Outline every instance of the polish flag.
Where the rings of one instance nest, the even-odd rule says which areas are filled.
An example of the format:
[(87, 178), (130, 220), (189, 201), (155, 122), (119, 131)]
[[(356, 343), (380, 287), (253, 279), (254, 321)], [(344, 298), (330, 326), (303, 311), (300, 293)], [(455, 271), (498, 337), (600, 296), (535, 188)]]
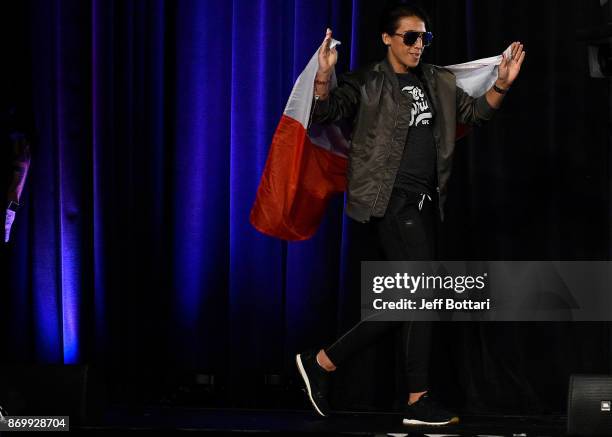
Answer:
[[(318, 52), (315, 52), (304, 71), (298, 77), (273, 137), (265, 167), (250, 215), (250, 223), (259, 231), (267, 235), (289, 241), (306, 240), (314, 235), (320, 224), (330, 198), (346, 190), (347, 157), (350, 145), (348, 141), (349, 131), (342, 123), (327, 125), (309, 124), (313, 103), (313, 86), (318, 67)], [(481, 95), (493, 85), (497, 76), (497, 67), (502, 59), (502, 55), (447, 67), (457, 75), (457, 84), (469, 94), (475, 96)], [(331, 88), (338, 86), (334, 70), (331, 79)], [(457, 134), (462, 137), (466, 132), (465, 127), (459, 126)], [(331, 48), (341, 43), (332, 39)]]

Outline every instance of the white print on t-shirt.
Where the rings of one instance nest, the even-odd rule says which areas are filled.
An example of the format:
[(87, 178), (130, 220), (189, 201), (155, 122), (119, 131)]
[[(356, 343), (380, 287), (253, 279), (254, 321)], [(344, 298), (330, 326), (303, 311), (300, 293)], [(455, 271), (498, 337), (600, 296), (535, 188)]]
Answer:
[(410, 126), (414, 126), (429, 125), (432, 118), (432, 113), (430, 112), (428, 102), (422, 89), (414, 86), (405, 86), (401, 91), (406, 91), (412, 95), (413, 100), (411, 112)]

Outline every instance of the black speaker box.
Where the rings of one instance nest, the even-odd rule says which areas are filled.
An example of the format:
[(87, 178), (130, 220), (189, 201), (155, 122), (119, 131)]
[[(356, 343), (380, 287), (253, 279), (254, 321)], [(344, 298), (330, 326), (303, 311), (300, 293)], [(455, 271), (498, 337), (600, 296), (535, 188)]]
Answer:
[(570, 379), (568, 396), (567, 433), (572, 436), (612, 436), (612, 376), (606, 375), (572, 375)]
[(27, 366), (5, 365), (0, 367), (0, 405), (9, 416), (35, 415), (40, 416), (70, 416), (70, 424), (85, 424), (96, 423), (101, 420), (104, 410), (106, 397), (104, 387), (100, 373), (86, 365), (33, 365)]

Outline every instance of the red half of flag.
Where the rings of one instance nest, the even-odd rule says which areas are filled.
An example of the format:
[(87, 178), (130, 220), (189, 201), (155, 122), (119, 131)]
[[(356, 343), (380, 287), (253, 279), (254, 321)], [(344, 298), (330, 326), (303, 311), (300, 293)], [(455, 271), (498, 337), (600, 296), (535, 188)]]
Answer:
[(346, 188), (347, 159), (312, 143), (303, 124), (283, 114), (273, 137), (265, 167), (250, 215), (250, 222), (259, 231), (267, 235), (285, 240), (296, 241), (308, 239), (314, 235), (319, 226), (331, 197), (336, 194), (343, 192)]

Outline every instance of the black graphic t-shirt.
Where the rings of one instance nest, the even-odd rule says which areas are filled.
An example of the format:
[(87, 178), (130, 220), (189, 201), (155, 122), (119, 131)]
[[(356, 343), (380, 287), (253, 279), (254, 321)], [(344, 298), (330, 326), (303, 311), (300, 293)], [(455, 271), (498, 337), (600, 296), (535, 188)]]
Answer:
[(413, 102), (412, 106), (410, 126), (399, 170), (395, 182), (395, 186), (411, 192), (424, 193), (431, 195), (435, 190), (436, 145), (433, 135), (433, 117), (430, 104), (423, 85), (417, 76), (413, 72), (398, 74), (397, 75), (402, 92), (411, 94)]

